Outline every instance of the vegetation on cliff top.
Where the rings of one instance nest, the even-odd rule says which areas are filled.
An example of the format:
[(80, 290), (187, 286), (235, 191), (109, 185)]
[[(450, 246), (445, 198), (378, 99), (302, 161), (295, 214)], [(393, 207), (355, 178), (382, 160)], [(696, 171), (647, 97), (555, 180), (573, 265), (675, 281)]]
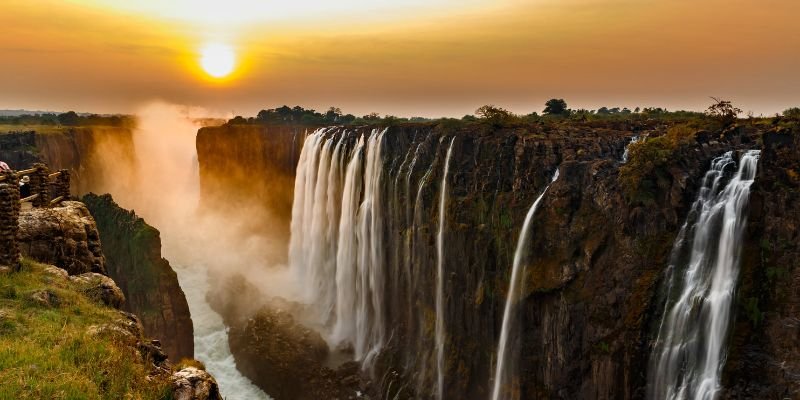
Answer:
[(122, 316), (119, 312), (83, 295), (74, 283), (46, 271), (44, 265), (25, 260), (19, 273), (0, 275), (0, 383), (0, 399), (162, 399), (171, 397), (171, 386), (169, 380), (157, 375), (148, 377), (151, 369), (125, 339), (124, 335), (117, 335), (113, 329), (97, 330), (101, 326), (115, 326)]
[(44, 126), (101, 126), (130, 127), (134, 126), (135, 122), (133, 116), (120, 115), (79, 114), (73, 111), (59, 114), (54, 113), (34, 114), (28, 114), (8, 116), (0, 116), (0, 125)]
[[(228, 120), (227, 124), (240, 125), (285, 125), (308, 126), (351, 125), (392, 125), (400, 123), (470, 123), (481, 122), (496, 126), (510, 126), (527, 123), (570, 121), (638, 121), (655, 119), (665, 121), (687, 121), (695, 119), (712, 119), (723, 120), (728, 124), (735, 122), (742, 110), (732, 105), (730, 101), (713, 98), (714, 102), (705, 112), (687, 111), (672, 111), (659, 107), (636, 107), (632, 109), (625, 107), (601, 107), (597, 109), (570, 109), (564, 99), (551, 99), (546, 102), (541, 115), (536, 112), (520, 115), (491, 104), (479, 107), (474, 114), (466, 115), (460, 119), (450, 118), (427, 118), (419, 117), (405, 118), (388, 115), (383, 116), (374, 112), (360, 117), (350, 114), (344, 114), (338, 107), (330, 107), (325, 113), (299, 106), (290, 107), (285, 105), (277, 108), (261, 110), (256, 116), (247, 118), (240, 116)], [(800, 115), (800, 108), (790, 108), (783, 112), (784, 117), (797, 119)]]

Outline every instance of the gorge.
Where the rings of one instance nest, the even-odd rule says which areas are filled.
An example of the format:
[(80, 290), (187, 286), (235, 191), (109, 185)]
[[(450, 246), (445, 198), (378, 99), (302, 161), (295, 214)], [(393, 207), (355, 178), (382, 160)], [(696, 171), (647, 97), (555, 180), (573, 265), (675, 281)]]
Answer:
[[(161, 231), (165, 257), (176, 270), (194, 324), (194, 353), (217, 378), (226, 398), (266, 398), (253, 384), (278, 399), (368, 396), (375, 399), (694, 398), (792, 398), (800, 394), (797, 331), (797, 249), (799, 137), (796, 124), (746, 123), (693, 127), (690, 136), (676, 136), (678, 123), (659, 121), (579, 122), (571, 121), (505, 126), (486, 124), (410, 123), (388, 126), (306, 128), (294, 126), (224, 125), (201, 128), (177, 119), (173, 125), (144, 125), (131, 135), (129, 152), (104, 173), (147, 177), (136, 182), (141, 198), (107, 185), (121, 206), (135, 209)], [(272, 339), (304, 356), (294, 358), (270, 349)], [(680, 343), (703, 346), (709, 356), (697, 357)], [(169, 147), (162, 135), (147, 136), (146, 130), (172, 132)], [(151, 166), (136, 166), (135, 158), (145, 152)], [(170, 149), (159, 154), (141, 140)], [(58, 165), (58, 156), (44, 154), (47, 161)]]

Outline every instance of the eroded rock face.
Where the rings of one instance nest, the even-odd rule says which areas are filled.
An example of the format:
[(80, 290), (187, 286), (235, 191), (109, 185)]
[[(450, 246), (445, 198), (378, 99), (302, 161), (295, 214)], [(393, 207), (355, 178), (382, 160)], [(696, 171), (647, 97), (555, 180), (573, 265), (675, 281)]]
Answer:
[(83, 203), (72, 201), (66, 201), (53, 208), (33, 208), (21, 210), (19, 220), (18, 244), (22, 254), (42, 263), (51, 264), (64, 269), (71, 275), (75, 275), (90, 272), (105, 274), (105, 259), (101, 247), (99, 234), (94, 220), (88, 210)]
[(167, 260), (161, 257), (161, 244), (159, 232), (134, 213), (119, 207), (110, 196), (89, 194), (82, 199), (95, 218), (102, 242), (102, 248), (105, 255), (108, 274), (118, 285), (127, 299), (124, 308), (139, 315), (142, 321), (146, 335), (160, 339), (169, 357), (175, 360), (194, 357), (193, 327), (186, 298), (175, 273)]

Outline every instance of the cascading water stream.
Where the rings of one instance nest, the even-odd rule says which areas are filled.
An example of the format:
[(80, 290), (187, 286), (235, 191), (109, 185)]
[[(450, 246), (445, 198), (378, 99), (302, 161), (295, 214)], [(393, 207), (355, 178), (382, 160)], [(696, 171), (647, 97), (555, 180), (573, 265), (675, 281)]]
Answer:
[(674, 246), (665, 282), (666, 298), (664, 313), (651, 357), (648, 378), (648, 398), (662, 400), (713, 400), (720, 389), (720, 376), (725, 360), (726, 342), (739, 268), (742, 240), (746, 222), (746, 208), (748, 204), (750, 187), (754, 181), (760, 152), (755, 149), (742, 155), (737, 172), (725, 183), (736, 163), (731, 152), (714, 160), (703, 181), (703, 185)]
[(627, 163), (629, 158), (629, 152), (630, 146), (635, 144), (642, 140), (643, 139), (638, 136), (633, 136), (630, 141), (625, 147), (624, 152), (622, 156), (621, 163)]
[[(497, 358), (491, 400), (507, 399), (503, 388), (509, 386), (512, 377), (508, 367), (512, 353), (509, 348), (510, 333), (516, 320), (515, 315), (518, 301), (521, 294), (521, 276), (524, 275), (525, 267), (523, 263), (530, 240), (529, 232), (531, 223), (540, 203), (550, 186), (549, 184), (535, 201), (529, 210), (524, 221), (517, 244), (514, 255), (511, 279), (504, 312), (500, 338), (498, 343)], [(559, 173), (557, 169), (550, 183), (554, 182), (558, 179)]]
[(439, 210), (439, 222), (437, 238), (437, 267), (436, 290), (436, 308), (435, 337), (437, 372), (437, 399), (441, 400), (443, 398), (444, 384), (444, 354), (445, 338), (444, 315), (444, 239), (445, 212), (447, 199), (447, 179), (449, 172), (449, 168), (453, 145), (455, 138), (452, 138), (447, 152), (441, 186)]
[(384, 257), (383, 226), (385, 215), (381, 194), (383, 169), (382, 146), (385, 131), (374, 130), (368, 135), (360, 135), (353, 144), (355, 132), (336, 129), (319, 129), (306, 138), (298, 163), (292, 217), (290, 247), (290, 268), (305, 290), (303, 300), (315, 309), (320, 325), (327, 330), (328, 341), (335, 347), (341, 345), (352, 346), (355, 358), (368, 367), (384, 343)]

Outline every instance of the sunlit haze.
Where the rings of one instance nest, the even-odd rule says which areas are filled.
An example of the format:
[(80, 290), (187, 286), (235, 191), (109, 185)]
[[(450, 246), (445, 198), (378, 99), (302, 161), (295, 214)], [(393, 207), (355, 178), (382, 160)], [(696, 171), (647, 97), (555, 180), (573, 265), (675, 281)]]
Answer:
[[(565, 98), (574, 108), (661, 106), (673, 109), (704, 109), (712, 95), (730, 99), (747, 112), (770, 114), (800, 102), (800, 52), (800, 35), (795, 19), (800, 13), (800, 3), (792, 0), (744, 1), (521, 0), (337, 1), (136, 1), (109, 0), (37, 1), (6, 0), (0, 18), (0, 53), (1, 107), (102, 112), (131, 112), (145, 102), (155, 99), (202, 107), (224, 114), (252, 115), (262, 108), (296, 104), (318, 109), (334, 106), (358, 115), (374, 112), (404, 116), (463, 116), (483, 104), (494, 103), (518, 112), (541, 111), (543, 101), (553, 97)], [(207, 49), (216, 42), (229, 47), (231, 55), (209, 57)]]

